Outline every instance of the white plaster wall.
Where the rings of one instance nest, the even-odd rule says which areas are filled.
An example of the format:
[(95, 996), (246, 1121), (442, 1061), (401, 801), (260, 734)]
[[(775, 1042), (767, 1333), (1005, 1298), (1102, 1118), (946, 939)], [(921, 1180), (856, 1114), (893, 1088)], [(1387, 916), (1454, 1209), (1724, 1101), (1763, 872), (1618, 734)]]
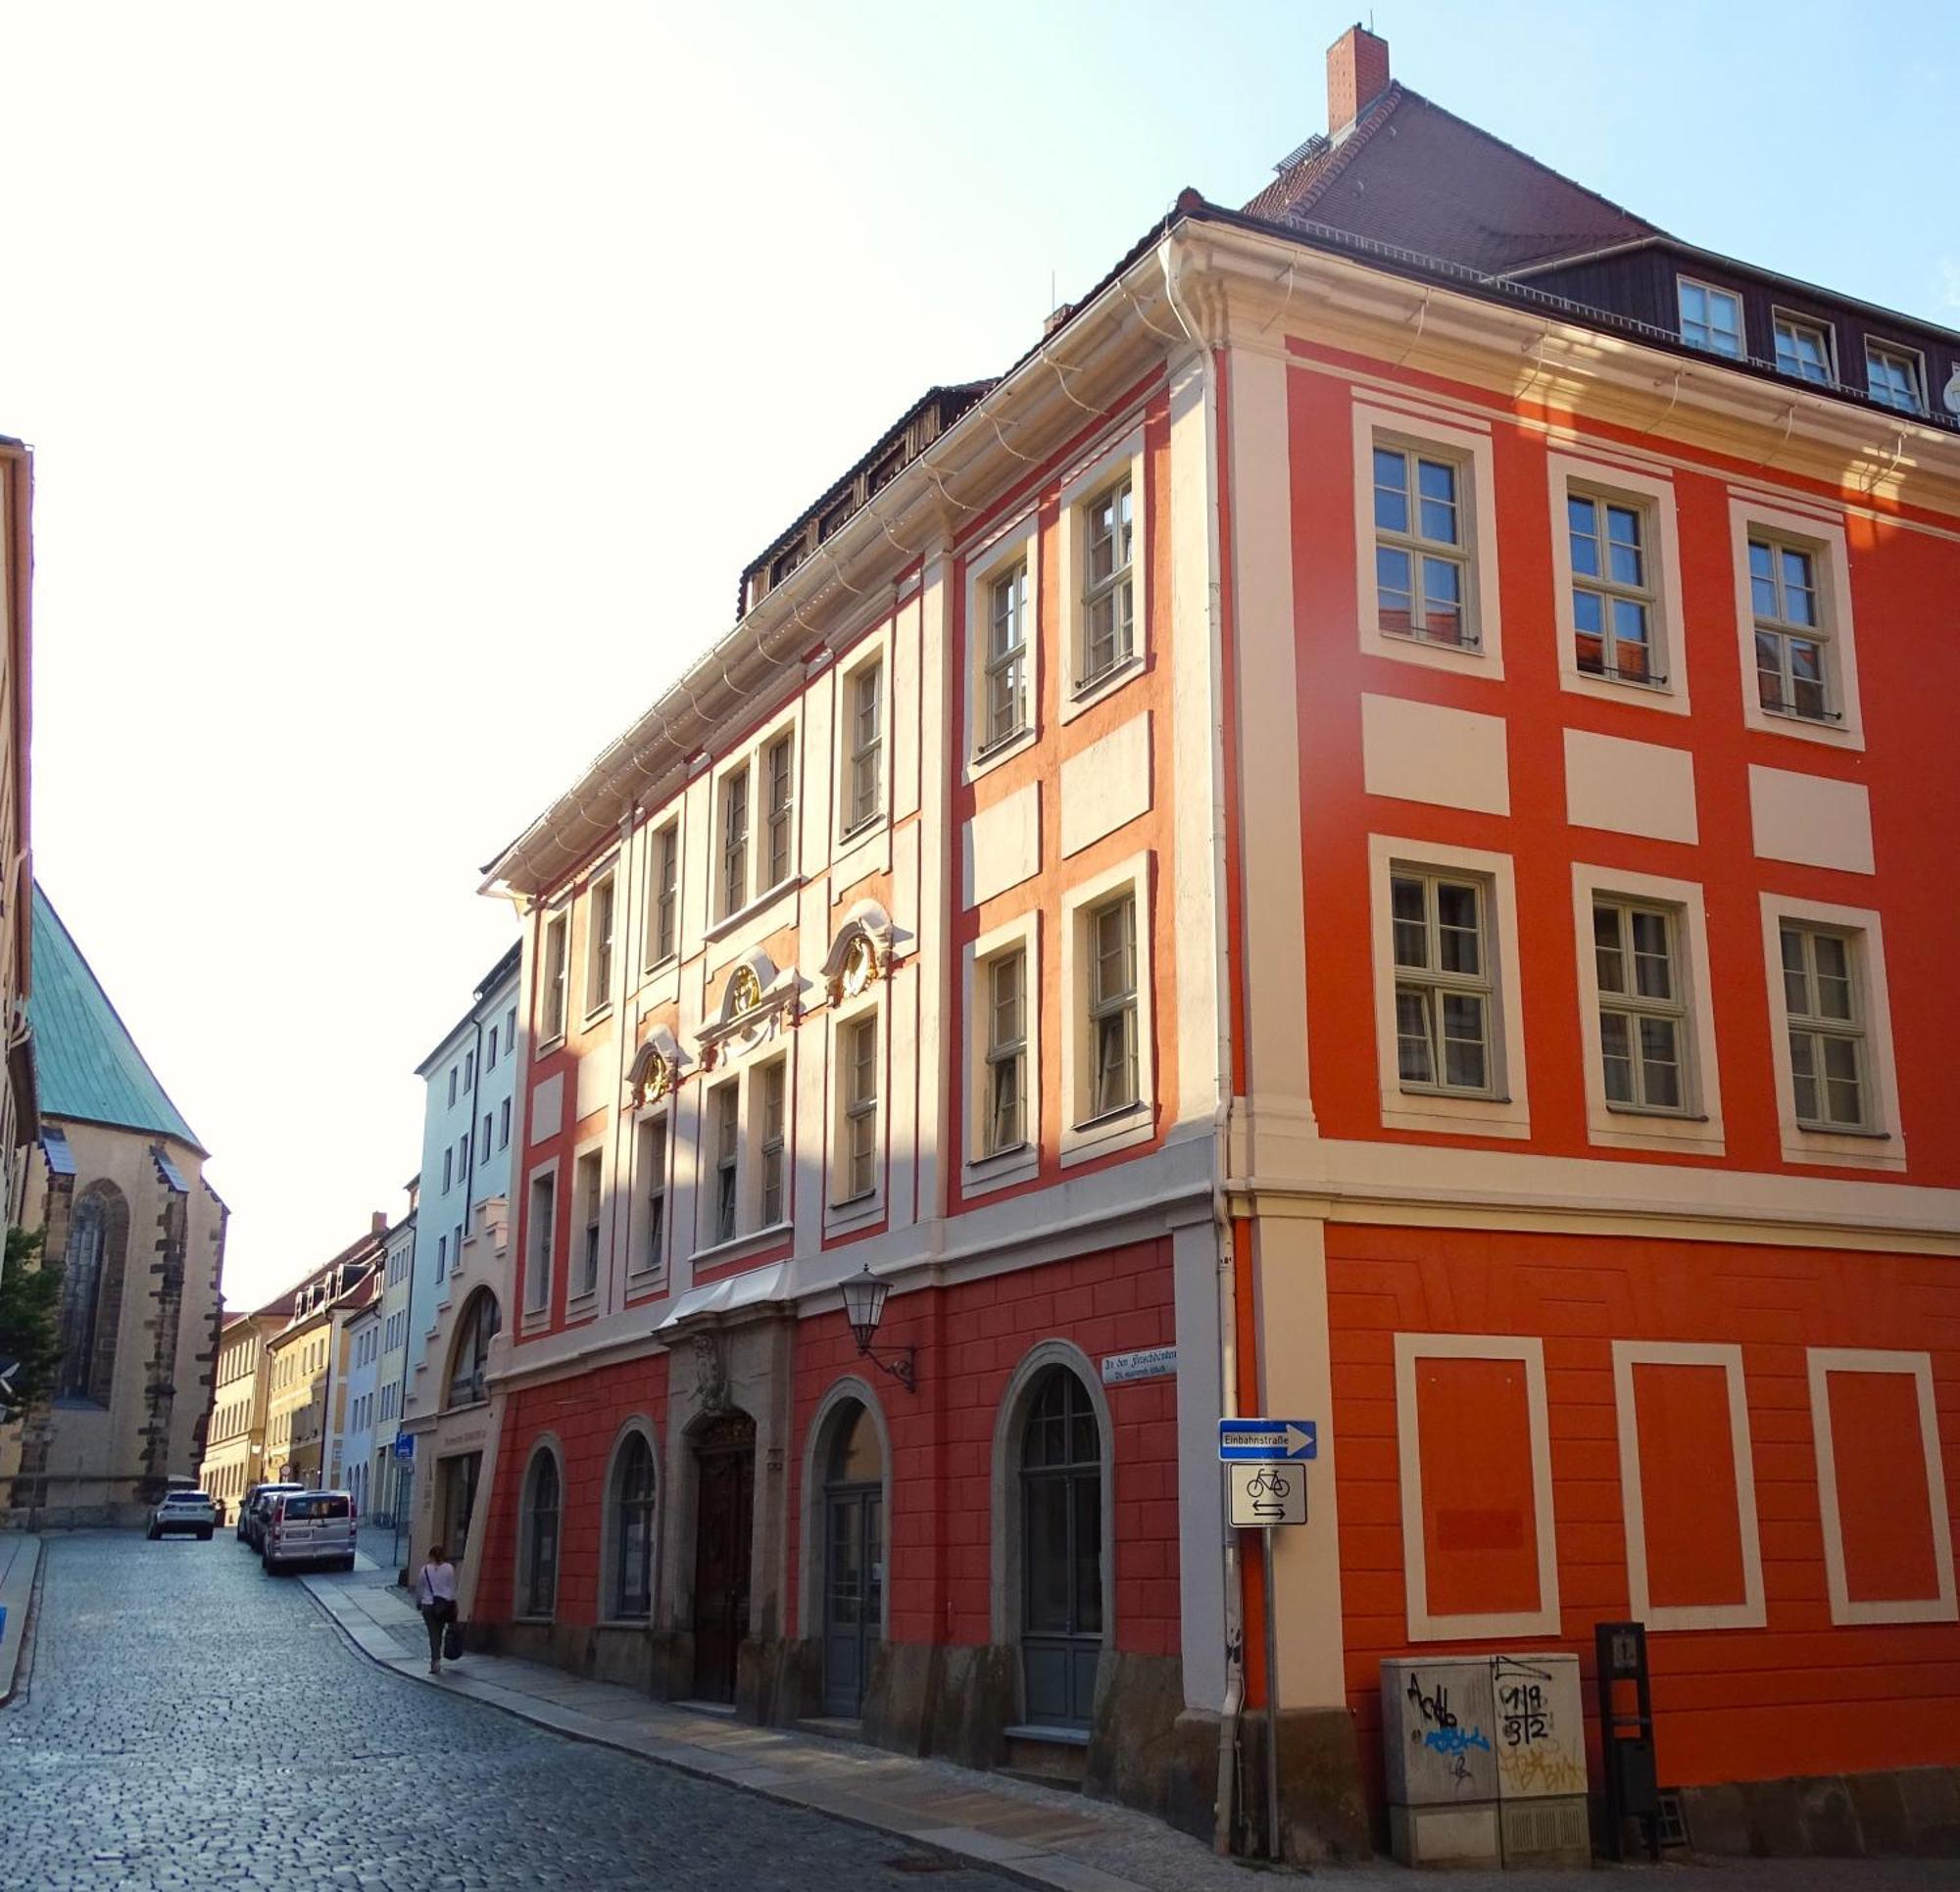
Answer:
[(1748, 769), (1754, 850), (1758, 856), (1868, 875), (1875, 871), (1868, 789), (1861, 784), (1751, 764)]
[(962, 837), (962, 906), (970, 908), (1034, 876), (1040, 869), (1040, 782), (1032, 782), (973, 816), (964, 826)]
[(1692, 752), (1686, 750), (1621, 739), (1570, 728), (1564, 731), (1567, 817), (1571, 824), (1692, 845), (1698, 842)]
[[(1510, 814), (1505, 721), (1500, 717), (1396, 697), (1361, 695), (1364, 783), (1369, 794), (1500, 815)], [(1249, 743), (1249, 753), (1260, 753)]]
[(1063, 763), (1060, 773), (1060, 849), (1064, 857), (1075, 853), (1147, 812), (1152, 803), (1150, 738), (1151, 716), (1146, 712), (1121, 725)]

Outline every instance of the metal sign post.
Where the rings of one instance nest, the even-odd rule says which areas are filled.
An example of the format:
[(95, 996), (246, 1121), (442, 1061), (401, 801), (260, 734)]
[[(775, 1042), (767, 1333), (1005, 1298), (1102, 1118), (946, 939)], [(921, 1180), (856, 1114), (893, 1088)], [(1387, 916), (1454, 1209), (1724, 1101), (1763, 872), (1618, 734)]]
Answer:
[(1275, 1864), (1280, 1862), (1282, 1829), (1278, 1750), (1277, 1624), (1274, 1546), (1274, 1529), (1303, 1526), (1307, 1521), (1305, 1475), (1300, 1463), (1317, 1457), (1317, 1429), (1313, 1421), (1238, 1418), (1219, 1421), (1219, 1456), (1229, 1473), (1229, 1520), (1232, 1528), (1260, 1529), (1265, 1602), (1264, 1635), (1266, 1701), (1265, 1771), (1268, 1858)]

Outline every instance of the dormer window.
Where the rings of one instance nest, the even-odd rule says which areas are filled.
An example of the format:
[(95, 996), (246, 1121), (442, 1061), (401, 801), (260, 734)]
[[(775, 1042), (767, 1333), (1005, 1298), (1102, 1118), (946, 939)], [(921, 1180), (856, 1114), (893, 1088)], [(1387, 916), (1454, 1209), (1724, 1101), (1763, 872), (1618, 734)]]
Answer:
[(1745, 355), (1742, 308), (1740, 296), (1682, 276), (1678, 283), (1681, 338), (1689, 344), (1731, 359), (1740, 359)]
[(897, 478), (906, 463), (906, 447), (902, 444), (893, 450), (875, 465), (868, 478), (867, 493), (874, 494)]
[(807, 546), (800, 540), (796, 545), (778, 555), (770, 566), (770, 582), (772, 587), (783, 582), (804, 562), (807, 556)]
[(1832, 385), (1836, 380), (1831, 332), (1824, 324), (1778, 311), (1775, 315), (1774, 328), (1777, 367), (1784, 373), (1818, 385)]
[(1872, 399), (1879, 404), (1907, 413), (1922, 414), (1926, 412), (1922, 359), (1916, 352), (1869, 340), (1866, 345), (1868, 386)]

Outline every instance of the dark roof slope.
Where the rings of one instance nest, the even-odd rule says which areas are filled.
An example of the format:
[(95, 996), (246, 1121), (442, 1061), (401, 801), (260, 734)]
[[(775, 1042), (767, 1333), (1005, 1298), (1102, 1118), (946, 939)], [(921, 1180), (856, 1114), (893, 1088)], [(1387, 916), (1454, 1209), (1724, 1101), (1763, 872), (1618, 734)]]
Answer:
[(169, 1135), (204, 1154), (203, 1147), (156, 1078), (98, 980), (37, 883), (33, 892), (32, 932), (33, 982), (27, 1008), (34, 1035), (41, 1110), (44, 1115)]
[(1363, 112), (1351, 130), (1338, 142), (1314, 141), (1244, 209), (1248, 215), (1290, 225), (1312, 222), (1493, 274), (1664, 233), (1648, 222), (1396, 82)]

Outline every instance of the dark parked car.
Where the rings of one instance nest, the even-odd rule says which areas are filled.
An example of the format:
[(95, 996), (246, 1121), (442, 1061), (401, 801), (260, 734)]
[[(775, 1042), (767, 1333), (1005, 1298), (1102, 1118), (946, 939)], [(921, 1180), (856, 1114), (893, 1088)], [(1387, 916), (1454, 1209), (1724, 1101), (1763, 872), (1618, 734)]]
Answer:
[(235, 1535), (255, 1549), (263, 1550), (265, 1531), (273, 1499), (286, 1493), (306, 1489), (302, 1484), (292, 1481), (265, 1482), (251, 1486), (242, 1501)]

